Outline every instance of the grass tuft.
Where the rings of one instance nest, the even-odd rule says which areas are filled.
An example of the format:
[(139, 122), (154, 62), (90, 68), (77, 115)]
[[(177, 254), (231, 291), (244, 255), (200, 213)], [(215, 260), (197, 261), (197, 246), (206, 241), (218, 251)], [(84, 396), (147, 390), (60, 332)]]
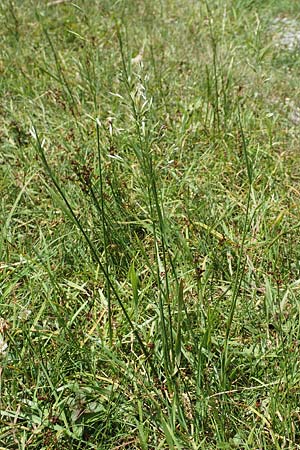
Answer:
[(0, 298), (0, 447), (22, 449), (271, 449), (299, 449), (299, 304), (300, 252), (297, 243), (299, 227), (299, 124), (297, 47), (282, 46), (285, 40), (280, 24), (290, 24), (295, 34), (300, 12), (297, 2), (217, 1), (90, 2), (8, 0), (0, 6), (1, 35), (3, 48), (0, 64), (2, 103), (0, 109), (1, 173)]

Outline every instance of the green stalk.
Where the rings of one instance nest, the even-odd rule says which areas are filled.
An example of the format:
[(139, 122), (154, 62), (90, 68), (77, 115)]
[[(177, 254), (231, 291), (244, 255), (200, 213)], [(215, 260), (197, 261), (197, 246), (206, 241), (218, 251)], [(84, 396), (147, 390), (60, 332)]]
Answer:
[[(109, 278), (109, 260), (107, 248), (108, 248), (107, 235), (107, 230), (105, 218), (104, 196), (103, 187), (102, 163), (101, 160), (101, 151), (100, 140), (99, 123), (97, 119), (96, 122), (97, 142), (98, 162), (98, 166), (100, 186), (101, 217), (103, 234), (104, 243), (105, 265), (105, 270)], [(111, 290), (110, 285), (106, 277), (106, 289), (108, 305), (108, 314), (109, 332), (110, 340), (112, 343), (112, 322), (111, 299)]]
[(226, 325), (226, 331), (224, 344), (222, 354), (222, 363), (221, 370), (222, 388), (226, 390), (226, 372), (228, 365), (228, 344), (237, 302), (238, 297), (245, 270), (246, 261), (243, 257), (246, 236), (252, 219), (249, 220), (250, 205), (252, 184), (252, 168), (248, 153), (243, 127), (241, 121), (239, 108), (238, 110), (238, 122), (242, 140), (243, 155), (245, 160), (248, 178), (249, 186), (247, 197), (246, 211), (244, 223), (243, 227), (242, 240), (241, 244), (239, 248), (237, 269), (236, 270), (236, 274), (233, 285), (233, 290), (229, 314)]
[(93, 257), (99, 266), (104, 276), (111, 291), (114, 295), (124, 315), (126, 320), (130, 326), (137, 340), (146, 359), (149, 363), (151, 370), (154, 375), (157, 373), (150, 356), (139, 334), (135, 328), (119, 295), (114, 285), (111, 280), (106, 268), (101, 261), (97, 252), (92, 242), (75, 213), (71, 205), (57, 180), (56, 179), (49, 165), (47, 160), (39, 137), (36, 129), (33, 125), (37, 144), (36, 147), (39, 154), (47, 172), (52, 182), (67, 208), (75, 224), (80, 231), (83, 236), (89, 247)]
[[(156, 261), (157, 281), (159, 293), (159, 307), (161, 319), (165, 367), (168, 374), (171, 375), (174, 370), (174, 360), (175, 354), (172, 333), (172, 321), (169, 301), (170, 297), (169, 288), (166, 251), (166, 242), (164, 221), (162, 212), (158, 197), (156, 182), (156, 176), (153, 169), (153, 162), (152, 160), (149, 141), (146, 143), (141, 131), (140, 116), (131, 93), (131, 87), (129, 81), (129, 75), (126, 63), (122, 37), (118, 26), (117, 31), (124, 75), (124, 80), (133, 113), (138, 139), (140, 150), (136, 150), (135, 152), (143, 170), (146, 180), (146, 186), (153, 229), (153, 233), (155, 249)], [(166, 293), (164, 291), (161, 280), (161, 276), (159, 266), (159, 252), (158, 254), (159, 245), (156, 228), (156, 223), (155, 216), (157, 213), (158, 219), (159, 229), (161, 237), (161, 245), (166, 284)], [(168, 304), (168, 318), (169, 332), (168, 329), (164, 311), (164, 296), (167, 300)], [(171, 361), (170, 354), (173, 356)]]

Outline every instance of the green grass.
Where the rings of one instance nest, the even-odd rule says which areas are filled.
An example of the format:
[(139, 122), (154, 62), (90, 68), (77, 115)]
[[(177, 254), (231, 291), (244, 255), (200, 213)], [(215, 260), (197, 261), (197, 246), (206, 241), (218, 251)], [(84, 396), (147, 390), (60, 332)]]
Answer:
[(300, 90), (298, 53), (277, 47), (271, 29), (275, 17), (300, 18), (298, 2), (234, 0), (206, 1), (90, 1), (60, 2), (5, 0), (1, 5), (1, 55), (0, 178), (1, 200), (0, 273), (0, 448), (7, 449), (293, 449), (300, 448), (299, 291), (300, 268), (299, 223), (299, 126), (289, 118), (298, 104)]

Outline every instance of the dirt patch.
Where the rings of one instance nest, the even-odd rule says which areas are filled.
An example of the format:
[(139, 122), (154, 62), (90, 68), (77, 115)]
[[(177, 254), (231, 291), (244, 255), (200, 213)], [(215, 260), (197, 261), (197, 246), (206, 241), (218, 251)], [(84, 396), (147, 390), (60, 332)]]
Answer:
[(276, 46), (280, 48), (285, 49), (291, 51), (300, 50), (300, 20), (293, 19), (285, 17), (278, 17), (273, 20), (271, 29), (274, 36), (273, 38)]

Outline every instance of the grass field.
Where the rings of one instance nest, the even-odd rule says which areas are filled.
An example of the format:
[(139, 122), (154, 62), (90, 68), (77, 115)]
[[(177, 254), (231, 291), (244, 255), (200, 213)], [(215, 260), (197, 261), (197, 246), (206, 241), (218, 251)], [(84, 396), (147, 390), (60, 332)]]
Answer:
[(1, 229), (0, 242), (0, 449), (145, 449), (242, 449), (255, 450), (300, 449), (300, 250), (299, 237), (300, 223), (300, 67), (299, 48), (285, 45), (282, 36), (291, 21), (300, 32), (300, 3), (296, 1), (216, 0), (88, 0), (60, 1), (3, 0), (0, 7), (1, 61), (0, 152)]

